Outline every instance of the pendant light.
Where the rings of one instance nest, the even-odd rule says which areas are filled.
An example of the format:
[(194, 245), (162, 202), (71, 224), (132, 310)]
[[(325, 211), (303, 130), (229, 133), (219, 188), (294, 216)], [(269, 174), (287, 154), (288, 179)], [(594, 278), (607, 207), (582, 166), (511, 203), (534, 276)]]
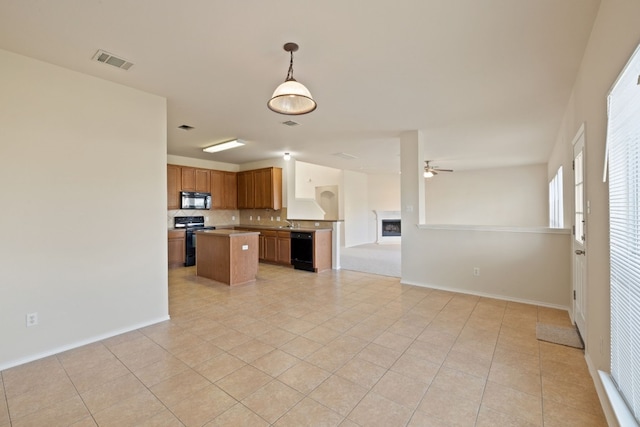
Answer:
[(293, 77), (293, 53), (299, 49), (298, 44), (289, 42), (283, 46), (284, 50), (290, 53), (290, 63), (286, 80), (277, 87), (268, 103), (268, 107), (273, 111), (281, 114), (290, 115), (297, 115), (306, 114), (315, 110), (317, 106), (311, 95), (309, 90), (302, 84), (296, 81)]

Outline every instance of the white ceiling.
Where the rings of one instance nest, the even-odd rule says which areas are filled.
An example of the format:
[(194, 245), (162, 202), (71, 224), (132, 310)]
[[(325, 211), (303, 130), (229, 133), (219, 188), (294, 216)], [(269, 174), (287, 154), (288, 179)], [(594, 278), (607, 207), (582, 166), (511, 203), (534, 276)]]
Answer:
[[(320, 0), (225, 0), (0, 0), (0, 48), (166, 97), (168, 108), (168, 154), (242, 164), (246, 162), (277, 157), (288, 151), (300, 161), (370, 173), (399, 171), (399, 133), (419, 129), (426, 135), (426, 157), (439, 167), (466, 169), (544, 163), (550, 154), (599, 4), (599, 0)], [(304, 116), (283, 116), (269, 110), (266, 104), (276, 86), (285, 79), (290, 57), (281, 47), (292, 40), (301, 46), (294, 56), (294, 77), (308, 87), (319, 105), (316, 111)], [(90, 60), (99, 48), (135, 63), (128, 72)], [(247, 146), (221, 153), (202, 153), (203, 147), (234, 138), (245, 140)], [(358, 157), (349, 161), (333, 155), (342, 152)], [(295, 128), (282, 125), (288, 119), (300, 123)], [(184, 124), (196, 127), (189, 132), (177, 128)]]

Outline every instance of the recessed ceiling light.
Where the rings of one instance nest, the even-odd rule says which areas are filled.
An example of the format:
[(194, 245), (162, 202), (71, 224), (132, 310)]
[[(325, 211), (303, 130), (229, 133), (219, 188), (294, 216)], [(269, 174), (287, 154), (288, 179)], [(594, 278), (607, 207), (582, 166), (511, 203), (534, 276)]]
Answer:
[(228, 141), (211, 146), (203, 149), (203, 151), (211, 153), (213, 153), (230, 149), (238, 147), (245, 145), (244, 143), (237, 139), (229, 141)]
[(188, 130), (187, 131), (194, 129), (194, 127), (189, 125), (184, 124), (177, 127), (180, 129), (184, 130)]

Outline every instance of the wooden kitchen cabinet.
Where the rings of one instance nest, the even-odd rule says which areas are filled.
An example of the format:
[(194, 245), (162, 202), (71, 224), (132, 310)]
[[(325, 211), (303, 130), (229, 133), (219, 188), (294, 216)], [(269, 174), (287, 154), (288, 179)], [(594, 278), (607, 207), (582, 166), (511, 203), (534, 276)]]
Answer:
[(237, 209), (237, 172), (224, 172), (224, 179), (223, 183), (224, 187), (225, 209)]
[(280, 264), (290, 266), (291, 264), (291, 244), (290, 233), (289, 231), (269, 229), (262, 229), (258, 227), (252, 227), (248, 228), (240, 227), (234, 227), (235, 230), (248, 231), (256, 231), (260, 232), (259, 241), (259, 257), (260, 261)]
[(291, 245), (290, 232), (286, 231), (277, 231), (277, 257), (276, 262), (282, 264), (291, 265)]
[(181, 175), (181, 167), (174, 165), (167, 165), (167, 206), (168, 210), (175, 210), (180, 208)]
[(235, 172), (230, 172), (214, 170), (210, 170), (210, 183), (212, 199), (212, 209), (237, 209), (237, 180)]
[(181, 167), (181, 191), (189, 191), (210, 193), (210, 171), (206, 169), (202, 169), (189, 167)]
[(185, 231), (181, 230), (168, 230), (168, 264), (169, 268), (181, 267), (184, 266), (185, 258)]
[(238, 209), (250, 209), (254, 208), (254, 195), (255, 191), (254, 186), (254, 175), (253, 171), (242, 171), (237, 174), (237, 205)]
[(264, 252), (263, 257), (264, 261), (277, 262), (278, 258), (278, 240), (276, 231), (268, 230), (259, 230), (264, 237)]
[(282, 169), (280, 168), (271, 167), (254, 171), (255, 190), (254, 201), (255, 208), (280, 210), (282, 207)]
[(313, 263), (314, 271), (319, 272), (333, 268), (332, 267), (332, 230), (316, 230), (314, 234)]
[(267, 209), (280, 210), (282, 207), (282, 168), (269, 167), (261, 169), (240, 172), (237, 174), (238, 204), (238, 209)]

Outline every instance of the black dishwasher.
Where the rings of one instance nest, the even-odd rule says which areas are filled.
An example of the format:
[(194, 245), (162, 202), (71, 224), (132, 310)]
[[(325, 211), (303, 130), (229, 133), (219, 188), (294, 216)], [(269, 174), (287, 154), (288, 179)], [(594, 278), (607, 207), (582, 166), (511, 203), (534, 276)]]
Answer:
[(313, 261), (313, 233), (309, 232), (290, 232), (291, 242), (291, 262), (295, 269), (310, 271), (314, 272)]

